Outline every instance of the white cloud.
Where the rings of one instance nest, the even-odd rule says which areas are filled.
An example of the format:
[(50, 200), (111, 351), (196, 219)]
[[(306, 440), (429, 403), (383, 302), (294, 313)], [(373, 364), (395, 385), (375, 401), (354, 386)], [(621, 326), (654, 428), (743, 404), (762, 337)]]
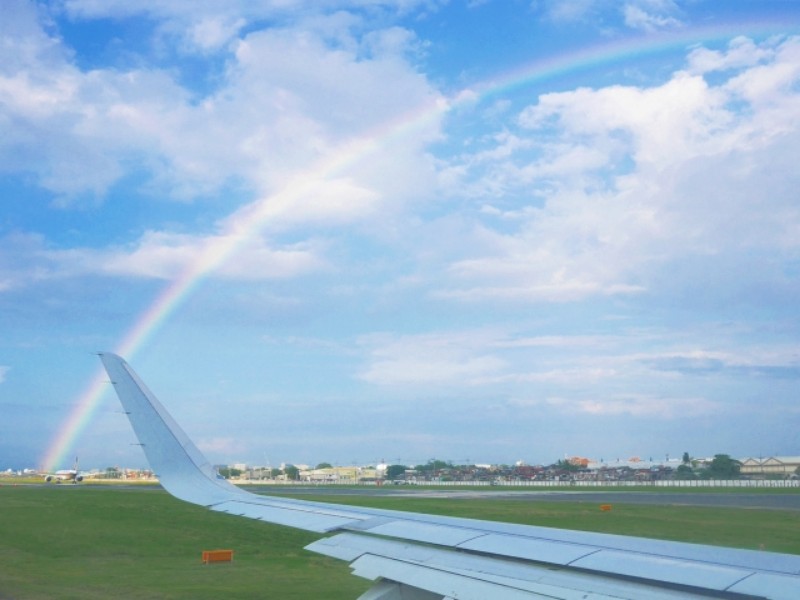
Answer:
[[(212, 236), (204, 237), (156, 232), (147, 232), (132, 249), (116, 249), (109, 251), (98, 251), (78, 250), (53, 252), (49, 255), (57, 261), (66, 263), (59, 271), (63, 272), (83, 266), (84, 273), (100, 273), (115, 275), (168, 279), (173, 279), (188, 271), (198, 269), (204, 273), (215, 272), (218, 276), (243, 280), (276, 279), (294, 277), (320, 269), (325, 263), (311, 243), (298, 244), (282, 247), (270, 247), (265, 240), (258, 238), (245, 239), (222, 236)], [(237, 252), (237, 259), (216, 267), (233, 251)]]
[(248, 441), (239, 438), (221, 437), (198, 439), (197, 445), (200, 450), (207, 455), (226, 459), (227, 460), (235, 460), (239, 457), (246, 454), (250, 449)]
[(12, 291), (51, 277), (55, 276), (54, 265), (44, 256), (45, 241), (42, 235), (14, 232), (0, 238), (0, 291)]
[(521, 125), (535, 130), (555, 125), (566, 139), (590, 136), (601, 143), (610, 138), (620, 141), (620, 136), (629, 136), (630, 150), (638, 166), (653, 163), (661, 169), (673, 161), (684, 162), (693, 155), (710, 153), (731, 146), (731, 141), (725, 130), (733, 118), (725, 105), (727, 98), (721, 90), (710, 86), (700, 77), (677, 72), (671, 80), (660, 86), (646, 89), (618, 86), (608, 87), (597, 90), (583, 89), (570, 92), (542, 96), (538, 104), (525, 110), (520, 117)]
[[(721, 410), (742, 411), (748, 402), (749, 386), (762, 379), (789, 385), (800, 376), (796, 344), (767, 343), (759, 347), (740, 344), (748, 333), (730, 325), (723, 331), (688, 327), (648, 331), (616, 331), (613, 335), (573, 336), (527, 335), (523, 332), (498, 328), (438, 332), (414, 335), (376, 334), (359, 338), (357, 346), (364, 352), (365, 365), (357, 377), (370, 383), (386, 386), (422, 386), (432, 398), (446, 390), (449, 395), (462, 394), (461, 401), (483, 407), (501, 397), (503, 403), (516, 408), (535, 407), (541, 414), (600, 415), (672, 420), (717, 414)], [(704, 393), (695, 393), (700, 384)], [(734, 380), (736, 392), (729, 387)]]
[[(556, 384), (568, 386), (583, 385), (594, 385), (609, 380), (619, 378), (620, 373), (617, 369), (588, 365), (582, 366), (535, 370), (528, 372), (517, 372), (512, 375), (499, 378), (495, 381), (511, 381), (521, 383), (539, 383)], [(598, 363), (604, 362), (598, 359)]]
[(243, 18), (226, 15), (219, 16), (207, 16), (192, 24), (187, 33), (187, 37), (191, 42), (192, 46), (206, 50), (214, 50), (223, 46), (230, 40), (234, 38), (246, 23)]
[[(112, 185), (130, 172), (150, 173), (150, 193), (186, 199), (213, 194), (230, 181), (263, 194), (274, 193), (301, 170), (317, 164), (317, 178), (332, 176), (376, 196), (407, 197), (423, 187), (431, 169), (419, 149), (439, 135), (439, 95), (404, 57), (417, 44), (411, 32), (394, 27), (358, 38), (357, 21), (340, 14), (316, 17), (317, 29), (276, 28), (247, 33), (231, 46), (233, 54), (215, 91), (199, 100), (175, 80), (172, 71), (140, 68), (79, 70), (58, 38), (46, 34), (31, 12), (17, 19), (26, 26), (11, 31), (4, 54), (15, 57), (0, 68), (0, 122), (5, 123), (0, 153), (5, 171), (31, 170), (41, 186), (61, 196), (63, 204), (86, 193), (101, 199)], [(74, 2), (67, 9), (84, 16), (106, 16), (110, 7)], [(199, 22), (209, 24), (202, 44), (212, 46), (224, 27), (203, 17)], [(351, 160), (360, 159), (358, 171), (353, 170), (346, 153), (365, 139)], [(403, 136), (402, 125), (407, 118), (417, 127), (413, 136)], [(332, 24), (337, 24), (335, 40), (329, 44)], [(132, 11), (161, 10), (154, 5)], [(175, 5), (166, 12), (189, 10)], [(430, 119), (414, 120), (427, 112)], [(228, 29), (237, 30), (238, 20)]]
[(417, 6), (435, 6), (436, 0), (310, 0), (231, 0), (227, 2), (175, 0), (166, 2), (159, 0), (143, 0), (133, 3), (122, 0), (64, 0), (64, 8), (72, 18), (87, 19), (117, 18), (144, 15), (159, 22), (159, 35), (178, 38), (189, 52), (199, 50), (203, 52), (220, 49), (236, 37), (246, 21), (257, 21), (272, 20), (283, 24), (303, 22), (305, 27), (319, 15), (342, 17), (348, 11), (356, 11), (364, 9), (381, 10), (403, 13)]
[(128, 251), (120, 249), (112, 252), (83, 250), (57, 251), (50, 254), (53, 259), (65, 263), (61, 270), (78, 267), (82, 262), (85, 272), (99, 271), (115, 275), (134, 275), (144, 277), (164, 279), (175, 278), (189, 266), (202, 253), (203, 247), (202, 240), (195, 236), (150, 231), (145, 233), (133, 249)]
[(632, 362), (639, 362), (656, 371), (662, 371), (685, 375), (709, 375), (725, 371), (739, 373), (746, 376), (758, 375), (779, 378), (790, 377), (795, 379), (800, 377), (800, 361), (798, 361), (798, 346), (791, 344), (785, 346), (775, 344), (765, 348), (750, 346), (734, 350), (692, 349), (682, 349), (627, 357)]
[(246, 205), (232, 213), (222, 221), (222, 226), (236, 236), (239, 231), (243, 235), (262, 230), (277, 231), (294, 228), (300, 225), (330, 228), (359, 221), (373, 215), (379, 204), (379, 197), (373, 190), (363, 187), (356, 181), (349, 178), (325, 179), (320, 180), (318, 173), (311, 171), (305, 179), (301, 176), (285, 184), (281, 191)]
[(720, 408), (720, 403), (699, 397), (691, 398), (662, 397), (643, 395), (630, 395), (617, 397), (575, 400), (562, 398), (551, 398), (547, 400), (547, 404), (558, 407), (561, 411), (585, 413), (592, 415), (628, 415), (641, 418), (656, 418), (673, 419), (702, 416), (716, 413)]
[(556, 22), (570, 22), (582, 20), (584, 19), (595, 10), (599, 0), (574, 0), (570, 2), (551, 1), (545, 3), (545, 14), (551, 19)]
[[(663, 85), (649, 87), (615, 86), (545, 95), (519, 115), (519, 129), (498, 135), (495, 144), (458, 158), (449, 167), (451, 189), (459, 185), (480, 197), (496, 196), (491, 205), (485, 203), (469, 236), (469, 249), (452, 262), (436, 296), (468, 300), (573, 301), (595, 296), (626, 295), (648, 291), (673, 279), (696, 285), (707, 283), (709, 275), (691, 271), (703, 258), (713, 271), (717, 294), (734, 288), (757, 261), (756, 249), (771, 253), (774, 263), (758, 267), (777, 284), (782, 281), (781, 266), (797, 260), (799, 222), (794, 191), (800, 180), (793, 166), (800, 157), (800, 99), (796, 85), (800, 75), (800, 44), (791, 39), (780, 42), (768, 61), (749, 66), (753, 61), (729, 73), (728, 79), (712, 84), (700, 76), (679, 71)], [(731, 46), (734, 53), (748, 44), (741, 39)]]
[(504, 383), (527, 385), (531, 383), (556, 383), (571, 387), (593, 385), (599, 380), (618, 378), (624, 370), (641, 361), (617, 357), (614, 346), (625, 343), (620, 338), (604, 336), (530, 336), (498, 328), (437, 332), (414, 335), (375, 334), (361, 337), (357, 344), (366, 351), (367, 366), (358, 376), (364, 380), (385, 385), (394, 384), (432, 384), (445, 383), (452, 388)]
[[(725, 88), (751, 105), (756, 111), (774, 109), (779, 110), (783, 116), (790, 111), (796, 111), (798, 102), (796, 86), (800, 73), (800, 37), (794, 37), (782, 42), (776, 49), (769, 49), (772, 60), (757, 65), (743, 71), (731, 79)], [(775, 122), (770, 122), (768, 126), (777, 126)], [(787, 126), (784, 130), (793, 129)]]
[(143, 151), (158, 149), (158, 135), (175, 116), (174, 106), (188, 95), (161, 73), (137, 69), (126, 73), (99, 70), (82, 73), (67, 61), (65, 51), (53, 52), (59, 42), (40, 31), (38, 36), (9, 35), (1, 56), (14, 55), (22, 48), (29, 59), (23, 64), (16, 62), (13, 69), (0, 69), (0, 120), (4, 128), (4, 135), (0, 141), (0, 157), (5, 171), (30, 171), (36, 174), (39, 184), (51, 191), (68, 197), (88, 193), (100, 196), (124, 173), (123, 163), (132, 160)]
[(505, 365), (503, 360), (485, 351), (484, 343), (493, 336), (478, 332), (438, 333), (400, 336), (374, 335), (361, 338), (358, 343), (368, 350), (368, 367), (359, 374), (359, 378), (368, 382), (381, 385), (394, 385), (407, 384), (416, 385), (457, 384), (469, 386), (479, 384), (481, 380), (502, 370)]
[(534, 408), (538, 411), (554, 410), (562, 414), (575, 416), (582, 415), (619, 417), (624, 416), (640, 419), (654, 419), (675, 420), (713, 415), (723, 407), (719, 402), (701, 397), (678, 397), (643, 394), (632, 394), (618, 395), (612, 394), (606, 397), (596, 397), (587, 398), (566, 396), (514, 397), (507, 402), (509, 406), (522, 409)]
[(454, 260), (449, 270), (448, 285), (436, 291), (439, 296), (469, 300), (571, 301), (591, 296), (639, 293), (643, 288), (633, 277), (632, 268), (649, 259), (645, 254), (630, 255), (631, 247), (639, 240), (631, 237), (637, 231), (644, 235), (651, 226), (649, 213), (630, 199), (619, 199), (611, 197), (589, 197), (584, 194), (564, 195), (552, 206), (521, 214), (523, 226), (511, 234), (484, 229), (480, 233), (477, 257)]
[[(308, 241), (289, 244), (273, 244), (258, 235), (236, 236), (221, 234), (204, 236), (156, 231), (147, 231), (137, 241), (126, 247), (58, 249), (48, 247), (44, 239), (37, 235), (12, 234), (0, 240), (3, 260), (0, 264), (0, 280), (5, 281), (7, 290), (29, 286), (43, 281), (90, 276), (130, 277), (173, 280), (187, 273), (212, 274), (218, 277), (246, 281), (286, 279), (301, 276), (328, 268), (324, 253), (325, 245), (321, 242)], [(234, 253), (238, 254), (236, 260), (225, 261)]]
[(619, 15), (627, 27), (648, 32), (674, 28), (682, 26), (680, 6), (673, 0), (632, 0), (622, 3), (617, 0), (573, 0), (567, 1), (547, 0), (541, 4), (546, 17), (556, 23), (589, 23), (600, 29), (606, 30), (615, 24), (610, 23), (612, 15)]
[(672, 15), (677, 11), (675, 3), (670, 0), (640, 0), (636, 3), (630, 2), (623, 7), (624, 22), (629, 27), (649, 32), (679, 27), (682, 21)]
[(769, 43), (758, 45), (752, 40), (746, 37), (741, 36), (735, 38), (728, 43), (728, 48), (725, 52), (699, 47), (690, 52), (687, 60), (688, 64), (688, 71), (694, 74), (702, 74), (714, 71), (723, 71), (745, 67), (750, 67), (774, 57), (774, 50)]

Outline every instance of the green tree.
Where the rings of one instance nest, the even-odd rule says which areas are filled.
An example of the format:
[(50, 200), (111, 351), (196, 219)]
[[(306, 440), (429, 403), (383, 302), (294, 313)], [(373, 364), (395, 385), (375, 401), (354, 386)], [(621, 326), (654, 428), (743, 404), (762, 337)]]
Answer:
[(436, 458), (431, 458), (426, 464), (422, 465), (417, 465), (417, 471), (440, 471), (443, 469), (447, 469), (452, 468), (453, 464)]
[(689, 465), (691, 463), (691, 459), (689, 453), (684, 451), (682, 459), (682, 463), (685, 465)]
[(708, 468), (708, 476), (713, 479), (738, 479), (740, 476), (741, 462), (732, 458), (726, 454), (716, 454), (712, 460)]
[(426, 464), (422, 465), (417, 465), (416, 468), (418, 471), (425, 472), (431, 472), (439, 470), (451, 468), (453, 467), (452, 463), (444, 461), (437, 459), (430, 459)]
[(240, 476), (242, 472), (241, 470), (233, 468), (224, 467), (219, 469), (218, 470), (219, 474), (226, 479), (235, 478)]
[(331, 464), (326, 462), (321, 462), (323, 463), (319, 463), (315, 468), (316, 469), (326, 469), (333, 468)]
[(408, 468), (407, 466), (403, 465), (395, 464), (391, 464), (386, 469), (386, 473), (385, 478), (389, 480), (393, 480), (403, 475)]
[(692, 467), (687, 462), (678, 466), (675, 472), (674, 478), (681, 480), (695, 479), (697, 477)]
[(299, 470), (296, 466), (292, 465), (285, 465), (284, 472), (289, 480), (299, 480)]

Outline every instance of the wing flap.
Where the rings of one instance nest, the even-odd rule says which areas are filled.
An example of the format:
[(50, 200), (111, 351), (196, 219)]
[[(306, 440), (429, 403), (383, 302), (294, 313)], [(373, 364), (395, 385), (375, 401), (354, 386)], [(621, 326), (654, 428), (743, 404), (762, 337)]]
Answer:
[(446, 525), (400, 519), (394, 519), (363, 529), (372, 534), (448, 546), (458, 546), (479, 536), (484, 536), (483, 532), (472, 529), (455, 527)]
[(609, 599), (622, 600), (670, 600), (708, 597), (688, 590), (658, 589), (631, 581), (608, 579), (569, 570), (497, 558), (467, 554), (454, 550), (447, 550), (354, 534), (339, 534), (313, 543), (305, 548), (331, 557), (350, 562), (355, 574), (371, 580), (385, 579), (413, 587), (421, 587), (452, 598), (555, 598), (563, 600), (604, 600)]
[(566, 565), (598, 551), (596, 547), (573, 543), (564, 543), (546, 539), (538, 539), (526, 537), (495, 534), (488, 534), (471, 540), (458, 546), (467, 550), (560, 565)]
[(573, 562), (570, 566), (588, 570), (636, 578), (690, 586), (712, 590), (723, 591), (744, 578), (752, 575), (753, 571), (710, 563), (693, 562), (671, 558), (611, 550), (601, 550)]
[[(521, 590), (437, 569), (430, 568), (385, 557), (370, 555), (364, 555), (351, 564), (354, 574), (370, 580), (387, 579), (411, 587), (430, 591), (445, 597), (457, 598), (461, 600), (485, 600), (489, 598), (502, 598), (506, 600), (530, 600), (543, 597)], [(559, 596), (548, 596), (553, 599)]]
[(772, 600), (796, 600), (800, 594), (800, 583), (796, 577), (791, 577), (783, 575), (767, 573), (757, 573), (731, 586), (728, 591), (744, 594), (751, 594), (754, 596), (768, 598)]

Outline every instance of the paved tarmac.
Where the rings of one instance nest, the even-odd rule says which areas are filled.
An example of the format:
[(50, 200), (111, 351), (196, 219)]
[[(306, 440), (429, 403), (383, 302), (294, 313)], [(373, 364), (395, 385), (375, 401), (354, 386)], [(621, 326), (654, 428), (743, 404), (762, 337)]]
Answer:
[(531, 502), (547, 502), (562, 501), (604, 504), (628, 504), (706, 506), (790, 510), (800, 510), (800, 492), (778, 493), (743, 491), (710, 492), (646, 491), (547, 491), (488, 490), (484, 491), (415, 489), (411, 487), (397, 488), (362, 487), (352, 488), (333, 486), (253, 486), (252, 491), (270, 495), (309, 495), (410, 496), (426, 498), (500, 498)]

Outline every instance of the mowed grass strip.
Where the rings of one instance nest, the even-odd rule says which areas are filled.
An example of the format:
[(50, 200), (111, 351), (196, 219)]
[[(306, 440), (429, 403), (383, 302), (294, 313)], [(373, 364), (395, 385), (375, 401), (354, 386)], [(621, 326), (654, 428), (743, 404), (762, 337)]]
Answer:
[[(352, 576), (347, 564), (302, 550), (305, 545), (317, 539), (320, 535), (217, 513), (176, 500), (158, 488), (128, 489), (65, 485), (0, 487), (0, 598), (20, 600), (41, 599), (104, 599), (116, 597), (133, 599), (306, 598), (354, 599), (369, 588), (369, 582)], [(234, 562), (202, 565), (202, 550), (234, 549)]]
[(297, 495), (296, 498), (361, 506), (371, 506), (389, 509), (510, 522), (541, 526), (599, 532), (786, 553), (800, 554), (800, 511), (788, 510), (671, 505), (650, 505), (614, 503), (610, 511), (600, 511), (600, 502), (558, 501), (548, 502), (509, 498), (417, 498), (406, 496), (336, 496), (329, 494), (323, 496)]
[[(31, 486), (0, 486), (0, 597), (21, 600), (44, 598), (87, 599), (117, 596), (127, 598), (251, 598), (256, 597), (352, 599), (364, 592), (371, 583), (351, 575), (347, 564), (302, 550), (320, 535), (217, 513), (175, 500), (158, 488), (125, 489), (105, 486)], [(800, 511), (670, 506), (650, 506), (616, 503), (611, 511), (600, 511), (599, 504), (579, 502), (526, 502), (520, 499), (491, 498), (463, 499), (372, 496), (305, 496), (301, 499), (567, 528), (795, 553), (800, 554)], [(234, 562), (202, 566), (201, 551), (222, 548), (235, 550)]]

